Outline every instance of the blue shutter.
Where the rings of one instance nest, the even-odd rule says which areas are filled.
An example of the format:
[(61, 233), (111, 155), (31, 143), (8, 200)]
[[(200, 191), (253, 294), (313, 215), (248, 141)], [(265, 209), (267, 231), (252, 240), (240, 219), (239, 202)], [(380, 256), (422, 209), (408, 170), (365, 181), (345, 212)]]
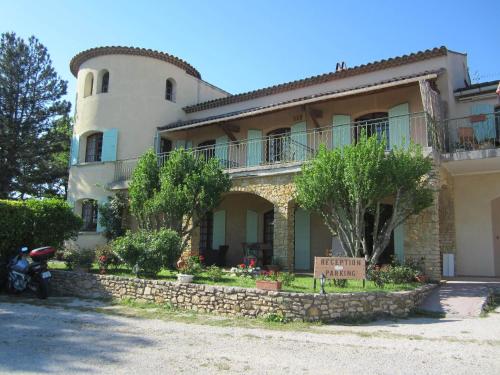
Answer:
[(248, 132), (247, 155), (247, 166), (256, 166), (261, 164), (262, 160), (262, 130), (249, 129)]
[(306, 122), (301, 122), (295, 124), (291, 126), (291, 148), (293, 160), (298, 161), (302, 161), (306, 160), (307, 154), (307, 150), (308, 148), (307, 143)]
[(71, 165), (74, 165), (78, 164), (79, 160), (79, 139), (78, 135), (73, 135), (71, 145)]
[(389, 148), (391, 149), (396, 146), (400, 148), (402, 147), (407, 148), (410, 143), (410, 130), (409, 107), (408, 103), (404, 103), (389, 109)]
[(489, 140), (493, 140), (496, 138), (495, 119), (493, 114), (494, 112), (494, 105), (490, 104), (482, 103), (474, 103), (471, 108), (471, 115), (487, 115), (485, 121), (481, 121), (472, 123), (474, 134), (476, 141), (480, 143)]
[(311, 268), (310, 261), (310, 213), (299, 207), (295, 212), (295, 223), (294, 227), (295, 243), (295, 269), (302, 270), (308, 270)]
[(251, 210), (247, 210), (246, 215), (246, 242), (249, 243), (254, 243), (258, 242), (258, 216), (257, 212)]
[(111, 129), (103, 131), (103, 136), (102, 153), (101, 160), (105, 162), (108, 161), (116, 161), (117, 149), (117, 144), (118, 130), (115, 128)]
[(333, 128), (332, 131), (332, 147), (335, 148), (342, 147), (351, 144), (351, 117), (348, 115), (334, 115), (332, 121)]
[(401, 224), (395, 228), (394, 231), (394, 250), (396, 259), (399, 263), (403, 263), (404, 261), (404, 224)]
[(218, 250), (220, 246), (225, 245), (225, 223), (226, 219), (225, 214), (225, 210), (220, 210), (213, 213), (213, 225), (212, 248), (214, 250)]
[(219, 161), (222, 167), (225, 168), (228, 166), (228, 136), (225, 135), (217, 138), (216, 137), (215, 156)]

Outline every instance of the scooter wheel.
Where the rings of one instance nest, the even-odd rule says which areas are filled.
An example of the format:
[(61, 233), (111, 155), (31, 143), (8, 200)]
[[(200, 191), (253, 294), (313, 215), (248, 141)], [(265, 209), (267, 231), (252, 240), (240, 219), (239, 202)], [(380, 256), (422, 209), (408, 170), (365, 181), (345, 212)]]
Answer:
[(48, 297), (49, 291), (49, 285), (48, 280), (44, 279), (41, 279), (39, 282), (37, 292), (38, 297), (41, 299), (45, 299)]

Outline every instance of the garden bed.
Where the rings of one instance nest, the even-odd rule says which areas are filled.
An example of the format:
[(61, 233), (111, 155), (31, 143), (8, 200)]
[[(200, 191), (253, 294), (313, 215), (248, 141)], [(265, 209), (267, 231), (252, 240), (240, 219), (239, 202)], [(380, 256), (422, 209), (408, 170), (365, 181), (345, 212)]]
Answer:
[(325, 294), (266, 291), (255, 289), (255, 280), (250, 288), (246, 288), (221, 285), (193, 284), (183, 284), (172, 281), (143, 279), (90, 273), (78, 273), (69, 271), (53, 270), (53, 291), (58, 294), (90, 298), (106, 298), (129, 299), (141, 302), (167, 303), (174, 307), (202, 312), (211, 312), (224, 315), (255, 317), (277, 316), (287, 320), (330, 321), (337, 319), (382, 316), (391, 316), (404, 317), (412, 312), (435, 285), (422, 285), (412, 290), (392, 292), (387, 290), (381, 291), (368, 291), (355, 293), (341, 292)]
[[(335, 293), (368, 292), (373, 291), (380, 292), (403, 291), (413, 290), (422, 285), (418, 283), (408, 283), (398, 284), (388, 283), (382, 288), (378, 287), (371, 281), (366, 281), (364, 288), (361, 280), (348, 280), (346, 287), (338, 287), (328, 280), (324, 288), (327, 293)], [(216, 285), (247, 288), (255, 288), (256, 282), (255, 278), (245, 277), (238, 277), (232, 276), (228, 273), (224, 273), (223, 277), (216, 281), (211, 280), (206, 272), (202, 272), (194, 279), (193, 283), (198, 284)], [(282, 291), (291, 292), (312, 293), (319, 292), (319, 282), (318, 287), (315, 292), (313, 285), (313, 279), (312, 275), (305, 275), (298, 274), (290, 285), (286, 285), (282, 286)], [(153, 278), (140, 276), (146, 279), (151, 279), (169, 281), (176, 281), (177, 271), (163, 269)], [(115, 269), (108, 269), (107, 275), (121, 276), (134, 278), (136, 277), (131, 270), (122, 266)], [(64, 262), (53, 261), (49, 263), (49, 267), (53, 269), (68, 270)], [(91, 273), (99, 273), (98, 265), (94, 264), (91, 269)]]

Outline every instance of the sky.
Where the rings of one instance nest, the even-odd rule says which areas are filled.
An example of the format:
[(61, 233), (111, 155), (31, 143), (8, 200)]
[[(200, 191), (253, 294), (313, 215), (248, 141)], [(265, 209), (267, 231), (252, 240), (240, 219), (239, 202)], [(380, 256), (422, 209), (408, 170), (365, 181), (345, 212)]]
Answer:
[(338, 61), (345, 61), (348, 67), (445, 45), (452, 50), (467, 53), (471, 77), (474, 82), (500, 79), (500, 0), (453, 1), (443, 0), (396, 1), (382, 0), (307, 1), (289, 0), (219, 0), (109, 1), (105, 0), (69, 1), (46, 0), (42, 1), (0, 0), (0, 32), (12, 31), (24, 38), (34, 35), (47, 47), (58, 75), (69, 82), (67, 99), (73, 101), (75, 94), (75, 79), (69, 71), (69, 61), (79, 52), (93, 47), (115, 45), (149, 48), (170, 53), (187, 61), (200, 72), (204, 80), (235, 94), (332, 71)]

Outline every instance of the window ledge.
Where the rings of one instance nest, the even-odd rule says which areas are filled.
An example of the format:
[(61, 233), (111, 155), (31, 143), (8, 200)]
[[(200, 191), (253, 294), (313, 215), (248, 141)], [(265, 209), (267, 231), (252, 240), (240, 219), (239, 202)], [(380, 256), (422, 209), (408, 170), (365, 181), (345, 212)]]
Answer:
[(83, 166), (96, 165), (108, 163), (112, 162), (110, 161), (99, 161), (97, 162), (83, 162), (72, 165), (75, 166)]
[(95, 231), (79, 231), (78, 235), (80, 236), (85, 235), (99, 235), (102, 233)]

